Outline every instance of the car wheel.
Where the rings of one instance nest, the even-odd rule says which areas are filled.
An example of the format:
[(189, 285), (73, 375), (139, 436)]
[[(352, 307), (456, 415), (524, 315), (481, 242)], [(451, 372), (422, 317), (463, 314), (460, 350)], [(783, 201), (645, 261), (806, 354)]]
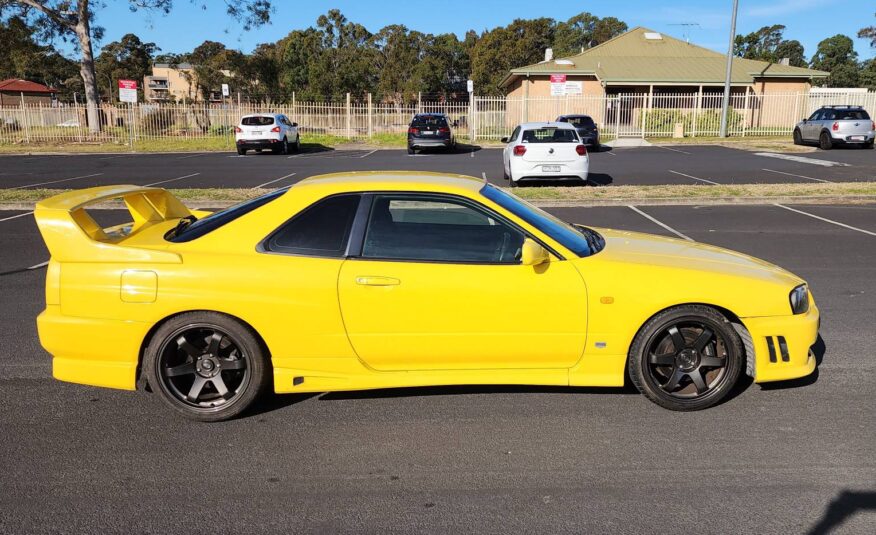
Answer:
[(699, 410), (715, 405), (729, 394), (739, 378), (745, 356), (741, 339), (727, 319), (714, 309), (698, 304), (671, 308), (656, 315), (644, 325), (634, 339), (628, 358), (628, 367), (631, 380), (641, 393), (655, 403), (670, 410), (685, 411)]
[(247, 149), (239, 148), (237, 148), (237, 154), (243, 156), (247, 154)]
[(411, 155), (415, 154), (415, 149), (409, 146), (407, 150), (407, 154)]
[(278, 149), (274, 149), (271, 151), (275, 154), (284, 154), (284, 155), (289, 153), (289, 149), (288, 140), (284, 137), (281, 145)]
[(257, 154), (261, 154), (262, 153), (262, 149), (254, 149), (254, 150)]
[(803, 143), (802, 136), (799, 130), (795, 129), (793, 133), (793, 143), (796, 145), (802, 145)]
[(830, 135), (826, 132), (822, 132), (819, 138), (819, 147), (823, 150), (829, 150), (833, 148), (833, 143)]
[(296, 137), (296, 141), (294, 147), (294, 151), (297, 153), (301, 151), (301, 148), (300, 135)]
[(509, 174), (508, 177), (509, 183), (511, 188), (516, 188), (518, 187), (518, 183), (513, 179), (513, 175)]
[(601, 146), (598, 142), (594, 142), (594, 143), (589, 150), (592, 152), (596, 153), (600, 152), (601, 148)]
[(864, 148), (867, 149), (873, 149), (874, 147), (874, 141), (876, 141), (876, 140), (870, 140), (864, 144)]
[(195, 420), (212, 422), (226, 420), (237, 416), (247, 409), (268, 386), (270, 375), (267, 355), (251, 330), (233, 318), (215, 312), (192, 312), (176, 316), (164, 324), (155, 332), (144, 354), (145, 373), (151, 387), (167, 405), (185, 416)]

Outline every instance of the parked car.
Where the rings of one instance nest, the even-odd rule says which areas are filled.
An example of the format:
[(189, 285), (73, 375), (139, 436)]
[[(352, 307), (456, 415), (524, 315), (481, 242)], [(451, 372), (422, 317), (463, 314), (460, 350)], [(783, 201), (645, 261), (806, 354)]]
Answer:
[(76, 128), (80, 126), (78, 119), (72, 118), (59, 123), (55, 126), (66, 128)]
[(414, 154), (417, 150), (427, 148), (442, 148), (448, 151), (454, 149), (457, 144), (449, 122), (445, 114), (428, 113), (426, 114), (416, 114), (409, 125), (407, 139), (408, 154)]
[(503, 152), (504, 178), (514, 187), (526, 182), (587, 181), (589, 169), (589, 159), (587, 150), (573, 125), (565, 122), (528, 123), (517, 126), (510, 137), (501, 138), (506, 145)]
[(873, 148), (876, 135), (876, 124), (865, 109), (860, 106), (842, 105), (844, 106), (825, 106), (817, 110), (808, 118), (803, 120), (797, 124), (793, 132), (793, 140), (796, 145), (801, 145), (805, 143), (817, 143), (821, 149), (828, 150), (839, 144), (862, 146), (866, 148)]
[(234, 128), (238, 155), (245, 155), (249, 149), (259, 153), (266, 149), (270, 150), (275, 154), (286, 154), (291, 150), (298, 152), (300, 148), (300, 137), (297, 123), (290, 121), (284, 114), (272, 114), (267, 113), (246, 115), (242, 117), (239, 125)]
[(570, 123), (575, 127), (584, 145), (590, 147), (589, 151), (598, 152), (601, 147), (598, 128), (591, 116), (585, 115), (561, 115), (555, 120), (558, 122)]
[[(133, 186), (107, 186), (63, 193), (37, 203), (34, 216), (51, 255), (46, 272), (46, 307), (36, 320), (41, 344), (53, 357), (53, 376), (58, 380), (121, 389), (148, 388), (177, 412), (197, 420), (214, 421), (236, 417), (265, 392), (291, 393), (457, 384), (510, 384), (620, 387), (628, 377), (648, 399), (668, 409), (687, 411), (707, 408), (727, 398), (744, 372), (760, 383), (800, 378), (815, 371), (819, 312), (804, 280), (777, 266), (727, 249), (659, 236), (569, 224), (480, 179), (419, 171), (354, 173), (314, 177), (213, 214), (190, 210), (165, 189)], [(122, 198), (133, 222), (101, 229), (84, 207)]]

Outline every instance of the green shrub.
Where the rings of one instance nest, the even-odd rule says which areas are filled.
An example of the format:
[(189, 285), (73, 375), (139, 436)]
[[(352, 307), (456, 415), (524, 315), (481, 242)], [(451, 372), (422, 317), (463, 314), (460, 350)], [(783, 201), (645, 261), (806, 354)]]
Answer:
[(140, 115), (139, 124), (140, 131), (149, 134), (161, 134), (172, 130), (177, 120), (177, 115), (174, 110), (166, 108), (155, 108), (145, 112)]

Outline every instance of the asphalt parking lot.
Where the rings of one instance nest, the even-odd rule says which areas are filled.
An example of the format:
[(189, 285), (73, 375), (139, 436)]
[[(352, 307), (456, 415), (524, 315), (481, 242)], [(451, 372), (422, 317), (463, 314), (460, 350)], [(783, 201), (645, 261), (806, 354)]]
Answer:
[[(128, 183), (176, 188), (227, 188), (280, 187), (317, 174), (356, 170), (435, 170), (484, 177), (496, 185), (508, 185), (503, 179), (501, 149), (461, 146), (456, 153), (427, 152), (409, 156), (404, 150), (319, 150), (311, 148), (294, 155), (252, 154), (243, 157), (230, 153), (135, 154), (0, 156), (0, 188), (79, 188), (97, 185)], [(876, 151), (852, 148), (796, 154), (746, 151), (719, 146), (676, 145), (610, 149), (590, 154), (590, 179), (594, 185), (713, 184), (773, 183), (814, 183), (876, 180)]]
[[(49, 358), (38, 345), (34, 319), (43, 306), (44, 250), (31, 215), (24, 211), (0, 211), (0, 389), (2, 447), (0, 459), (0, 533), (47, 532), (342, 532), (545, 533), (568, 532), (828, 533), (873, 533), (876, 529), (876, 441), (873, 402), (876, 391), (876, 366), (871, 349), (876, 343), (876, 206), (766, 206), (552, 208), (559, 217), (586, 224), (681, 236), (749, 253), (784, 266), (808, 280), (823, 315), (818, 375), (795, 382), (764, 387), (743, 383), (731, 400), (704, 412), (676, 413), (658, 408), (631, 389), (579, 389), (503, 387), (433, 388), (273, 397), (247, 417), (220, 424), (195, 424), (172, 415), (153, 396), (66, 384), (51, 380)], [(223, 174), (256, 186), (278, 159), (268, 156), (234, 160), (212, 155), (181, 160), (191, 166), (217, 161), (216, 168), (251, 169), (250, 175)], [(130, 160), (131, 182), (163, 179), (162, 156), (124, 156), (106, 163)], [(87, 174), (72, 156), (53, 176)], [(341, 165), (362, 168), (375, 154)], [(617, 156), (596, 155), (594, 162), (622, 160), (620, 149)], [(177, 186), (202, 186), (206, 183), (180, 178)], [(33, 170), (51, 179), (48, 162)], [(107, 184), (121, 176), (106, 172)]]

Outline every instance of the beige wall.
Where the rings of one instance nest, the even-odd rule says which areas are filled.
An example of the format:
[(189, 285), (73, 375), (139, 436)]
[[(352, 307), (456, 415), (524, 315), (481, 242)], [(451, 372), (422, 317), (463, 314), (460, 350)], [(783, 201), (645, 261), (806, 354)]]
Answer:
[[(524, 77), (519, 77), (511, 84), (507, 88), (507, 97), (522, 97), (528, 93), (529, 98), (538, 97), (550, 97), (551, 95), (549, 75), (533, 75), (528, 78)], [(585, 76), (567, 75), (567, 81), (583, 81), (583, 95), (604, 95), (605, 92), (600, 83), (594, 76)]]
[[(598, 123), (602, 123), (604, 89), (599, 81), (593, 76), (585, 76), (567, 75), (567, 81), (582, 81), (582, 95), (566, 97), (550, 97), (550, 75), (532, 75), (528, 78), (519, 77), (507, 87), (506, 122), (507, 128), (523, 122), (550, 121), (563, 114), (590, 114)], [(524, 105), (523, 97), (528, 95), (528, 100)]]
[(751, 88), (757, 93), (793, 93), (808, 92), (811, 85), (808, 79), (757, 79)]
[[(144, 89), (147, 100), (166, 94), (172, 95), (172, 100), (180, 101), (197, 99), (198, 95), (194, 79), (191, 83), (186, 77), (186, 74), (193, 78), (195, 73), (190, 69), (177, 69), (161, 67), (153, 67), (153, 72), (151, 77), (147, 76), (144, 80)], [(162, 78), (167, 80), (168, 91), (150, 89), (149, 82), (151, 78)]]

